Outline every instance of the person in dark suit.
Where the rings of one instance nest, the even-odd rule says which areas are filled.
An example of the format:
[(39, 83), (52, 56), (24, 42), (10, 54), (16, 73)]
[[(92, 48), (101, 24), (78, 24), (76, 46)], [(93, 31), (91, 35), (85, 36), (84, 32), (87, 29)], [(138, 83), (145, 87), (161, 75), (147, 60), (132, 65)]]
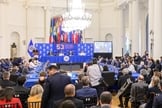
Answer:
[(73, 101), (76, 106), (76, 108), (84, 108), (84, 105), (82, 100), (77, 99), (73, 96), (75, 96), (75, 86), (71, 84), (69, 84), (65, 87), (64, 91), (65, 95), (65, 98), (62, 99), (55, 102), (54, 103), (54, 108), (60, 108), (61, 104), (66, 101), (69, 100)]
[(131, 88), (130, 97), (131, 104), (131, 108), (137, 108), (144, 103), (145, 103), (145, 99), (148, 88), (148, 83), (147, 85), (144, 81), (144, 77), (141, 75), (139, 75), (138, 79), (138, 83), (137, 81), (136, 83), (132, 84)]
[(76, 106), (73, 101), (69, 100), (65, 100), (67, 101), (62, 102), (60, 106), (60, 108), (76, 108)]
[(29, 89), (28, 89), (24, 87), (23, 86), (26, 80), (26, 77), (24, 76), (22, 76), (17, 79), (17, 84), (14, 88), (15, 92), (18, 93), (23, 92), (27, 94), (29, 94)]
[(89, 108), (111, 108), (112, 102), (112, 94), (110, 92), (106, 91), (105, 91), (101, 93), (100, 98), (100, 106), (93, 106)]
[(17, 79), (17, 84), (14, 88), (15, 92), (15, 97), (19, 98), (21, 101), (23, 108), (27, 108), (27, 102), (26, 101), (29, 95), (29, 89), (28, 89), (24, 87), (23, 86), (26, 80), (26, 77), (24, 76), (22, 76)]
[[(129, 88), (124, 89), (126, 90), (124, 91), (123, 92), (119, 97), (120, 104), (117, 106), (121, 107), (125, 106), (125, 108), (129, 107), (128, 106), (129, 96), (130, 96), (131, 84), (127, 87)], [(133, 77), (129, 74), (129, 72), (127, 68), (126, 68), (122, 70), (122, 74), (124, 74), (119, 78), (118, 83), (119, 90), (127, 81), (127, 79), (130, 79), (133, 83), (134, 81)], [(123, 97), (125, 97), (124, 106), (123, 103)]]
[(111, 108), (112, 100), (112, 94), (110, 92), (106, 91), (104, 92), (102, 92), (100, 96), (100, 101), (101, 107), (99, 108)]
[(162, 68), (161, 67), (160, 61), (158, 60), (156, 60), (155, 67), (156, 70), (160, 72), (161, 72)]
[(83, 85), (81, 80), (84, 75), (85, 74), (79, 74), (78, 76), (78, 80), (76, 84), (75, 85), (76, 90), (80, 89), (84, 86)]
[(64, 98), (64, 88), (66, 85), (71, 83), (71, 80), (69, 76), (62, 74), (58, 72), (58, 67), (54, 65), (50, 65), (47, 70), (48, 71), (48, 75), (49, 75), (44, 86), (45, 90), (44, 88), (44, 92), (42, 97), (41, 108), (53, 108), (53, 101), (56, 101), (60, 99)]
[(159, 87), (160, 80), (159, 77), (155, 76), (153, 76), (151, 81), (152, 85), (151, 83), (152, 87), (148, 88), (147, 97), (147, 102), (145, 108), (152, 108), (152, 106), (154, 98), (155, 95), (161, 93), (161, 91)]
[(13, 66), (13, 67), (10, 73), (11, 73), (10, 78), (10, 80), (16, 83), (18, 77), (21, 76), (21, 72), (20, 74), (18, 66)]
[[(162, 108), (162, 95), (162, 91), (161, 92), (161, 93), (157, 94), (156, 97), (154, 97), (153, 105), (152, 108)], [(161, 90), (162, 90), (162, 84), (162, 80), (160, 80), (160, 86)]]
[(16, 86), (16, 83), (12, 81), (10, 81), (10, 72), (4, 72), (2, 76), (3, 78), (3, 80), (0, 80), (0, 86), (3, 88)]
[(47, 76), (46, 72), (41, 72), (39, 76), (39, 81), (38, 81), (40, 85), (44, 88), (44, 87), (46, 80), (46, 76)]
[(97, 90), (94, 88), (89, 87), (90, 82), (88, 76), (84, 76), (81, 80), (82, 84), (83, 84), (83, 88), (76, 91), (76, 97), (79, 97), (77, 98), (82, 97), (97, 97)]

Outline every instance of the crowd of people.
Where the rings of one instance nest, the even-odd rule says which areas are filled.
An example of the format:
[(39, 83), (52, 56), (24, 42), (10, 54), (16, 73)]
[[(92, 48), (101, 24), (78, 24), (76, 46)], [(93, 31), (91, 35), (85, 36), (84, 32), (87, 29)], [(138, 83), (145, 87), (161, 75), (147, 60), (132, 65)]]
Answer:
[[(118, 78), (118, 85), (119, 91), (117, 92), (121, 92), (119, 96), (118, 94), (120, 105), (119, 103), (119, 107), (129, 108), (128, 107), (128, 102), (132, 103), (131, 104), (131, 108), (139, 108), (137, 107), (146, 108), (160, 108), (162, 107), (161, 100), (162, 102), (161, 95), (161, 81), (162, 83), (161, 77), (162, 61), (162, 57), (158, 58), (160, 59), (154, 60), (152, 57), (151, 59), (146, 51), (145, 54), (142, 56), (135, 52), (133, 57), (128, 56), (130, 55), (126, 55), (123, 57), (117, 57), (114, 59), (108, 59), (100, 57), (99, 60), (99, 64), (100, 62), (103, 68), (103, 71), (109, 71), (109, 65), (112, 65), (118, 68), (119, 69)], [(137, 79), (134, 79), (132, 75), (134, 73), (139, 73), (139, 75)], [(123, 101), (124, 98), (124, 103)]]
[[(87, 106), (93, 108), (112, 108), (112, 93), (103, 88), (108, 87), (101, 85), (101, 80), (104, 80), (101, 72), (109, 71), (111, 65), (118, 69), (118, 75), (117, 79), (118, 93), (119, 103), (120, 101), (119, 107), (123, 108), (127, 108), (129, 107), (128, 103), (131, 102), (131, 108), (162, 108), (162, 83), (161, 76), (162, 58), (155, 61), (151, 58), (150, 59), (147, 51), (142, 57), (136, 52), (133, 57), (126, 55), (123, 57), (117, 57), (114, 59), (109, 59), (101, 57), (95, 58), (89, 63), (84, 67), (84, 73), (79, 74), (77, 83), (72, 83), (71, 79), (66, 73), (61, 71), (56, 65), (50, 65), (45, 68), (46, 72), (40, 72), (39, 75), (38, 83), (30, 88), (26, 88), (23, 86), (26, 80), (26, 74), (31, 74), (31, 70), (33, 70), (41, 64), (36, 58), (30, 59), (28, 62), (25, 58), (5, 59), (0, 59), (0, 70), (1, 75), (0, 84), (0, 105), (11, 104), (16, 103), (17, 108), (33, 108), (33, 103), (36, 104), (34, 108), (86, 108)], [(132, 73), (140, 73), (137, 79), (133, 78)], [(90, 100), (90, 103), (86, 102)]]

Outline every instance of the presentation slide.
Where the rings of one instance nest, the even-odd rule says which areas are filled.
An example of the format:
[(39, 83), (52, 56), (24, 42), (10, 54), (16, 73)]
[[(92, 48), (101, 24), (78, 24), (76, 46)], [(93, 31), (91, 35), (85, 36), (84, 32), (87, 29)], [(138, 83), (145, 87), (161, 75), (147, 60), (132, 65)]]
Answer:
[(101, 42), (103, 41), (98, 42), (100, 41), (96, 42), (94, 42), (94, 53), (112, 53), (112, 42), (105, 41)]

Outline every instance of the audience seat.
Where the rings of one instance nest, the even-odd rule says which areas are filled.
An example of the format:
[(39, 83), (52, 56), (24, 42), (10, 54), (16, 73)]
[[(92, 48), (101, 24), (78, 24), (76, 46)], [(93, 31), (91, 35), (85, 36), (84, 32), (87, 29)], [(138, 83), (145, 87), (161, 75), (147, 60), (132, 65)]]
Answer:
[(113, 72), (104, 71), (103, 73), (102, 71), (102, 76), (104, 80), (108, 86), (113, 86), (116, 80), (115, 79), (115, 73)]
[(84, 108), (90, 108), (92, 106), (96, 106), (97, 104), (97, 97), (78, 97), (78, 99), (83, 100), (84, 106)]
[(10, 104), (5, 103), (7, 104), (3, 104), (1, 105), (0, 103), (0, 108), (18, 108), (18, 103), (11, 103), (13, 104), (9, 103)]
[(28, 108), (41, 108), (41, 102), (28, 102)]
[(19, 98), (22, 104), (23, 108), (27, 108), (27, 102), (28, 94), (26, 92), (20, 91), (18, 92), (16, 92), (14, 97)]

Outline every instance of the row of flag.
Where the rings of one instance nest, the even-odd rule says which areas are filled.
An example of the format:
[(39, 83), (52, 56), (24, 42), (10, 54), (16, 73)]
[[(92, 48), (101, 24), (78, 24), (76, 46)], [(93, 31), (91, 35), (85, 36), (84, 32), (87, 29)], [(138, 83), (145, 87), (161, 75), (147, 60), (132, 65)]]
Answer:
[(72, 43), (77, 44), (82, 42), (82, 31), (76, 30), (69, 32), (64, 32), (62, 29), (62, 24), (63, 18), (61, 16), (57, 17), (51, 18), (50, 31), (49, 43)]

